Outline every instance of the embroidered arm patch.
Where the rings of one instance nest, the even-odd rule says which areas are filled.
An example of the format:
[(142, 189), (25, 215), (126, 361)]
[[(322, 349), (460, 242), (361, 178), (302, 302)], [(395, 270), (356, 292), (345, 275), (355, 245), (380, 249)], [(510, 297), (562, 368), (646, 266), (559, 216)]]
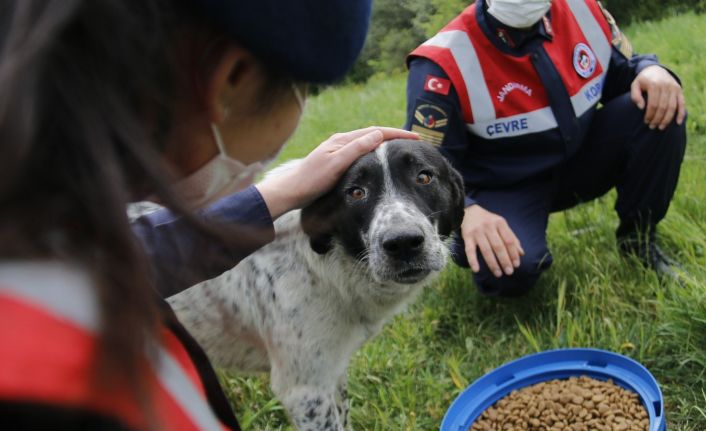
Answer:
[(416, 132), (422, 139), (436, 146), (440, 146), (442, 144), (448, 124), (448, 115), (444, 109), (437, 105), (427, 102), (422, 99), (417, 99), (417, 105), (414, 112), (414, 119), (412, 123), (411, 131)]
[(635, 54), (631, 43), (629, 40), (619, 28), (615, 20), (608, 10), (603, 5), (599, 0), (598, 4), (611, 30), (612, 45), (622, 54), (629, 59)]

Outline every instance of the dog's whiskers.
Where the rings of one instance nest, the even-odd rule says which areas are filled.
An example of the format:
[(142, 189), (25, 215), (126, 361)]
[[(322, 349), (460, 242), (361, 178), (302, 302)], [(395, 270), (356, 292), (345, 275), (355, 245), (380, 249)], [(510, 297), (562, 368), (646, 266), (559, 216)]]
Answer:
[(370, 257), (370, 253), (367, 249), (362, 251), (356, 255), (355, 262), (353, 266), (353, 271), (358, 272), (366, 272)]

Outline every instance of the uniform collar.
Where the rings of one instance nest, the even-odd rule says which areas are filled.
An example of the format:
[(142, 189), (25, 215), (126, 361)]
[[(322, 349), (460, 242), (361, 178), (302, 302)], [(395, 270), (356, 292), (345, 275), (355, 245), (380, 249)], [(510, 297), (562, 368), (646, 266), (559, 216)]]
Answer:
[(478, 23), (483, 31), (491, 42), (502, 51), (516, 55), (522, 55), (527, 51), (529, 47), (534, 45), (533, 41), (543, 41), (547, 40), (551, 41), (553, 37), (553, 32), (551, 24), (551, 13), (549, 12), (543, 19), (528, 30), (521, 30), (509, 27), (503, 24), (486, 11), (488, 8), (486, 0), (478, 0), (476, 14)]

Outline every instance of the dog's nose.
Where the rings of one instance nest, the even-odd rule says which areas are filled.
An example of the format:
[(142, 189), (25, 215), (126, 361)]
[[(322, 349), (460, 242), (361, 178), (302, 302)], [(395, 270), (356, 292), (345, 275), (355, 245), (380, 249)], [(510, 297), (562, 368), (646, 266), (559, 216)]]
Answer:
[(382, 245), (384, 250), (390, 257), (397, 258), (411, 257), (418, 254), (422, 249), (424, 242), (424, 236), (420, 229), (414, 230), (408, 229), (406, 230), (394, 230), (386, 233), (383, 238)]

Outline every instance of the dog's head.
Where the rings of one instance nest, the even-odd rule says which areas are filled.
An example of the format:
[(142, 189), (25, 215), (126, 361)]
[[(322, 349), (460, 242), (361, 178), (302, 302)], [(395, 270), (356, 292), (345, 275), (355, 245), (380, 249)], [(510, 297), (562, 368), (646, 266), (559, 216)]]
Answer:
[(375, 151), (362, 157), (351, 166), (334, 189), (302, 211), (302, 228), (310, 238), (311, 247), (319, 254), (329, 253), (336, 247), (341, 247), (345, 254), (365, 264), (375, 282), (410, 284), (423, 281), (431, 274), (443, 268), (448, 254), (445, 240), (462, 222), (464, 206), (463, 183), (461, 177), (435, 148), (422, 142), (410, 140), (394, 140), (384, 144)]

